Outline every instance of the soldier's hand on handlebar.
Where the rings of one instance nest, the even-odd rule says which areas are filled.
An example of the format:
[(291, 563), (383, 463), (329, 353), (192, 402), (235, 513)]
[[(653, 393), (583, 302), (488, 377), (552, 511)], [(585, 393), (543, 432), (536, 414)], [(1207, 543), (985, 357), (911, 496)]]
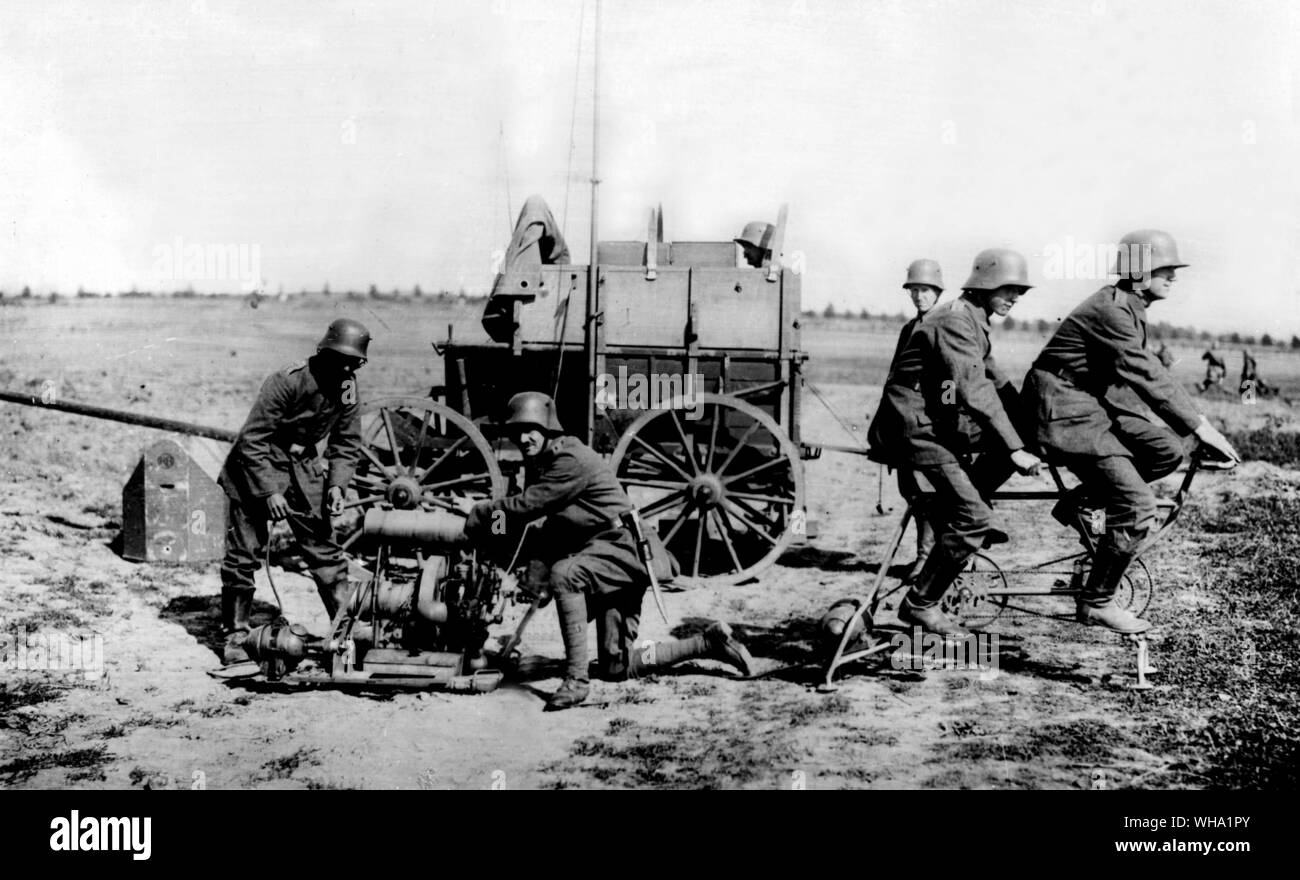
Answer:
[(1039, 472), (1042, 462), (1037, 456), (1022, 449), (1019, 449), (1012, 452), (1010, 457), (1013, 464), (1017, 471), (1023, 475), (1030, 476), (1036, 476)]
[(1241, 456), (1222, 433), (1202, 417), (1202, 421), (1197, 427), (1194, 432), (1199, 442), (1211, 448), (1226, 460), (1236, 463), (1241, 462)]
[(278, 522), (287, 518), (290, 514), (290, 508), (284, 495), (280, 493), (274, 493), (266, 499), (267, 512), (271, 520)]

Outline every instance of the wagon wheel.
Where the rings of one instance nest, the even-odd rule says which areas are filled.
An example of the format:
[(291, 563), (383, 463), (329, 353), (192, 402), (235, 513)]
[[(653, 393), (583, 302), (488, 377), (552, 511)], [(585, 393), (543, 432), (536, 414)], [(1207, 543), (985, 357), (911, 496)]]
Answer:
[(731, 585), (751, 577), (777, 559), (804, 526), (803, 476), (797, 449), (779, 425), (765, 412), (735, 397), (707, 393), (690, 408), (679, 398), (670, 409), (645, 412), (621, 436), (610, 464), (643, 518), (653, 523), (684, 576), (706, 584)]
[(503, 497), (507, 486), (492, 448), (477, 427), (465, 417), (428, 397), (391, 397), (365, 402), (361, 409), (362, 456), (348, 490), (347, 515), (338, 528), (343, 549), (357, 552), (363, 548), (355, 547), (361, 537), (361, 521), (365, 511), (376, 504), (401, 510), (444, 510), (459, 514), (453, 499), (478, 500)]
[(941, 603), (942, 611), (955, 617), (967, 628), (979, 629), (988, 625), (998, 618), (1007, 607), (1007, 596), (1004, 591), (1008, 588), (1007, 578), (998, 565), (982, 553), (976, 553), (971, 558), (967, 566), (950, 587)]

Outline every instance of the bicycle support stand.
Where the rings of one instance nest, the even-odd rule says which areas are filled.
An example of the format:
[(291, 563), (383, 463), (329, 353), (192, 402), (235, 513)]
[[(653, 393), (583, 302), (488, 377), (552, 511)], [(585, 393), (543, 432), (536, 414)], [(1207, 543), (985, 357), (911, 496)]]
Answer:
[[(845, 624), (837, 646), (827, 664), (824, 680), (817, 688), (818, 692), (827, 693), (834, 692), (837, 688), (833, 680), (835, 673), (840, 667), (886, 650), (891, 646), (887, 641), (873, 641), (871, 635), (872, 621), (878, 602), (881, 588), (888, 574), (890, 564), (896, 555), (912, 516), (912, 507), (910, 502), (905, 508), (898, 524), (889, 541), (887, 552), (883, 558), (870, 591), (858, 605), (853, 615)], [(859, 636), (865, 637), (866, 646), (852, 651), (847, 651), (849, 643)]]
[(1130, 683), (1127, 687), (1134, 690), (1151, 690), (1154, 686), (1147, 680), (1147, 676), (1158, 671), (1150, 662), (1149, 655), (1148, 640), (1146, 632), (1127, 636), (1128, 640), (1134, 643), (1136, 648), (1136, 661), (1137, 679), (1135, 683)]

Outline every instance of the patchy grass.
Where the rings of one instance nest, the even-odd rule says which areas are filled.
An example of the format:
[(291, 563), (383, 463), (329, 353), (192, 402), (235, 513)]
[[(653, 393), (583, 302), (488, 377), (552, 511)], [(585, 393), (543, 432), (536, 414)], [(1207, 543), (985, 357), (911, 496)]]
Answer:
[(107, 760), (104, 745), (85, 748), (64, 750), (24, 756), (4, 764), (0, 764), (0, 778), (10, 784), (30, 778), (41, 770), (60, 768), (71, 771), (74, 779), (102, 778), (98, 771)]
[(0, 682), (0, 727), (9, 726), (10, 713), (19, 708), (36, 705), (61, 698), (69, 688), (55, 684), (43, 679), (21, 679), (13, 682)]
[(65, 608), (49, 608), (21, 617), (9, 622), (7, 626), (15, 630), (40, 631), (49, 629), (58, 630), (79, 630), (85, 628), (88, 623), (84, 616), (76, 611)]
[(1047, 724), (1003, 738), (986, 738), (969, 727), (965, 732), (952, 732), (958, 741), (941, 743), (933, 762), (962, 761), (971, 762), (992, 760), (997, 761), (1032, 762), (1049, 756), (1072, 759), (1084, 763), (1103, 763), (1115, 758), (1115, 748), (1128, 743), (1127, 735), (1114, 726), (1095, 719), (1080, 719), (1075, 721)]
[(776, 778), (774, 768), (796, 767), (805, 762), (805, 754), (795, 735), (828, 719), (848, 716), (856, 705), (841, 694), (809, 701), (804, 694), (779, 700), (763, 697), (757, 690), (743, 696), (744, 710), (713, 708), (702, 721), (667, 725), (642, 723), (627, 717), (611, 718), (603, 735), (579, 738), (572, 746), (569, 759), (543, 768), (558, 777), (553, 788), (574, 788), (588, 784), (634, 788), (668, 788), (713, 789), (772, 784)]
[(1295, 587), (1300, 565), (1300, 499), (1271, 496), (1230, 499), (1213, 511), (1192, 510), (1188, 523), (1205, 537), (1198, 550), (1208, 589), (1218, 598), (1214, 606), (1178, 610), (1169, 627), (1172, 634), (1161, 646), (1162, 683), (1174, 685), (1169, 691), (1154, 693), (1152, 701), (1164, 711), (1146, 727), (1147, 742), (1178, 757), (1162, 775), (1161, 784), (1233, 789), (1293, 789), (1300, 785), (1300, 598)]
[(1226, 436), (1245, 460), (1258, 460), (1289, 468), (1300, 468), (1300, 432), (1292, 431), (1277, 431), (1270, 427), (1262, 427), (1254, 430), (1228, 432)]
[(269, 779), (283, 779), (291, 777), (295, 771), (303, 767), (320, 766), (321, 762), (317, 756), (318, 749), (303, 747), (291, 754), (273, 759), (262, 765), (262, 769), (267, 771), (264, 778)]

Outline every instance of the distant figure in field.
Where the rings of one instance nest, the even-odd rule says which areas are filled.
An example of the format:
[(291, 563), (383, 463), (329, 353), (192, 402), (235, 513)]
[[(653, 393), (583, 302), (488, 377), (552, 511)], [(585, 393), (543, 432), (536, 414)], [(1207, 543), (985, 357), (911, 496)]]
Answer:
[(1277, 393), (1279, 389), (1269, 384), (1259, 376), (1256, 360), (1249, 349), (1242, 349), (1242, 368), (1239, 386), (1239, 392), (1244, 395), (1251, 391), (1259, 397), (1270, 397)]
[(1199, 392), (1203, 393), (1213, 386), (1222, 388), (1222, 381), (1226, 374), (1226, 364), (1217, 341), (1213, 341), (1210, 347), (1202, 356), (1202, 360), (1206, 361), (1206, 375), (1199, 387)]
[(1165, 342), (1162, 340), (1157, 354), (1157, 358), (1166, 369), (1171, 368), (1176, 359)]

